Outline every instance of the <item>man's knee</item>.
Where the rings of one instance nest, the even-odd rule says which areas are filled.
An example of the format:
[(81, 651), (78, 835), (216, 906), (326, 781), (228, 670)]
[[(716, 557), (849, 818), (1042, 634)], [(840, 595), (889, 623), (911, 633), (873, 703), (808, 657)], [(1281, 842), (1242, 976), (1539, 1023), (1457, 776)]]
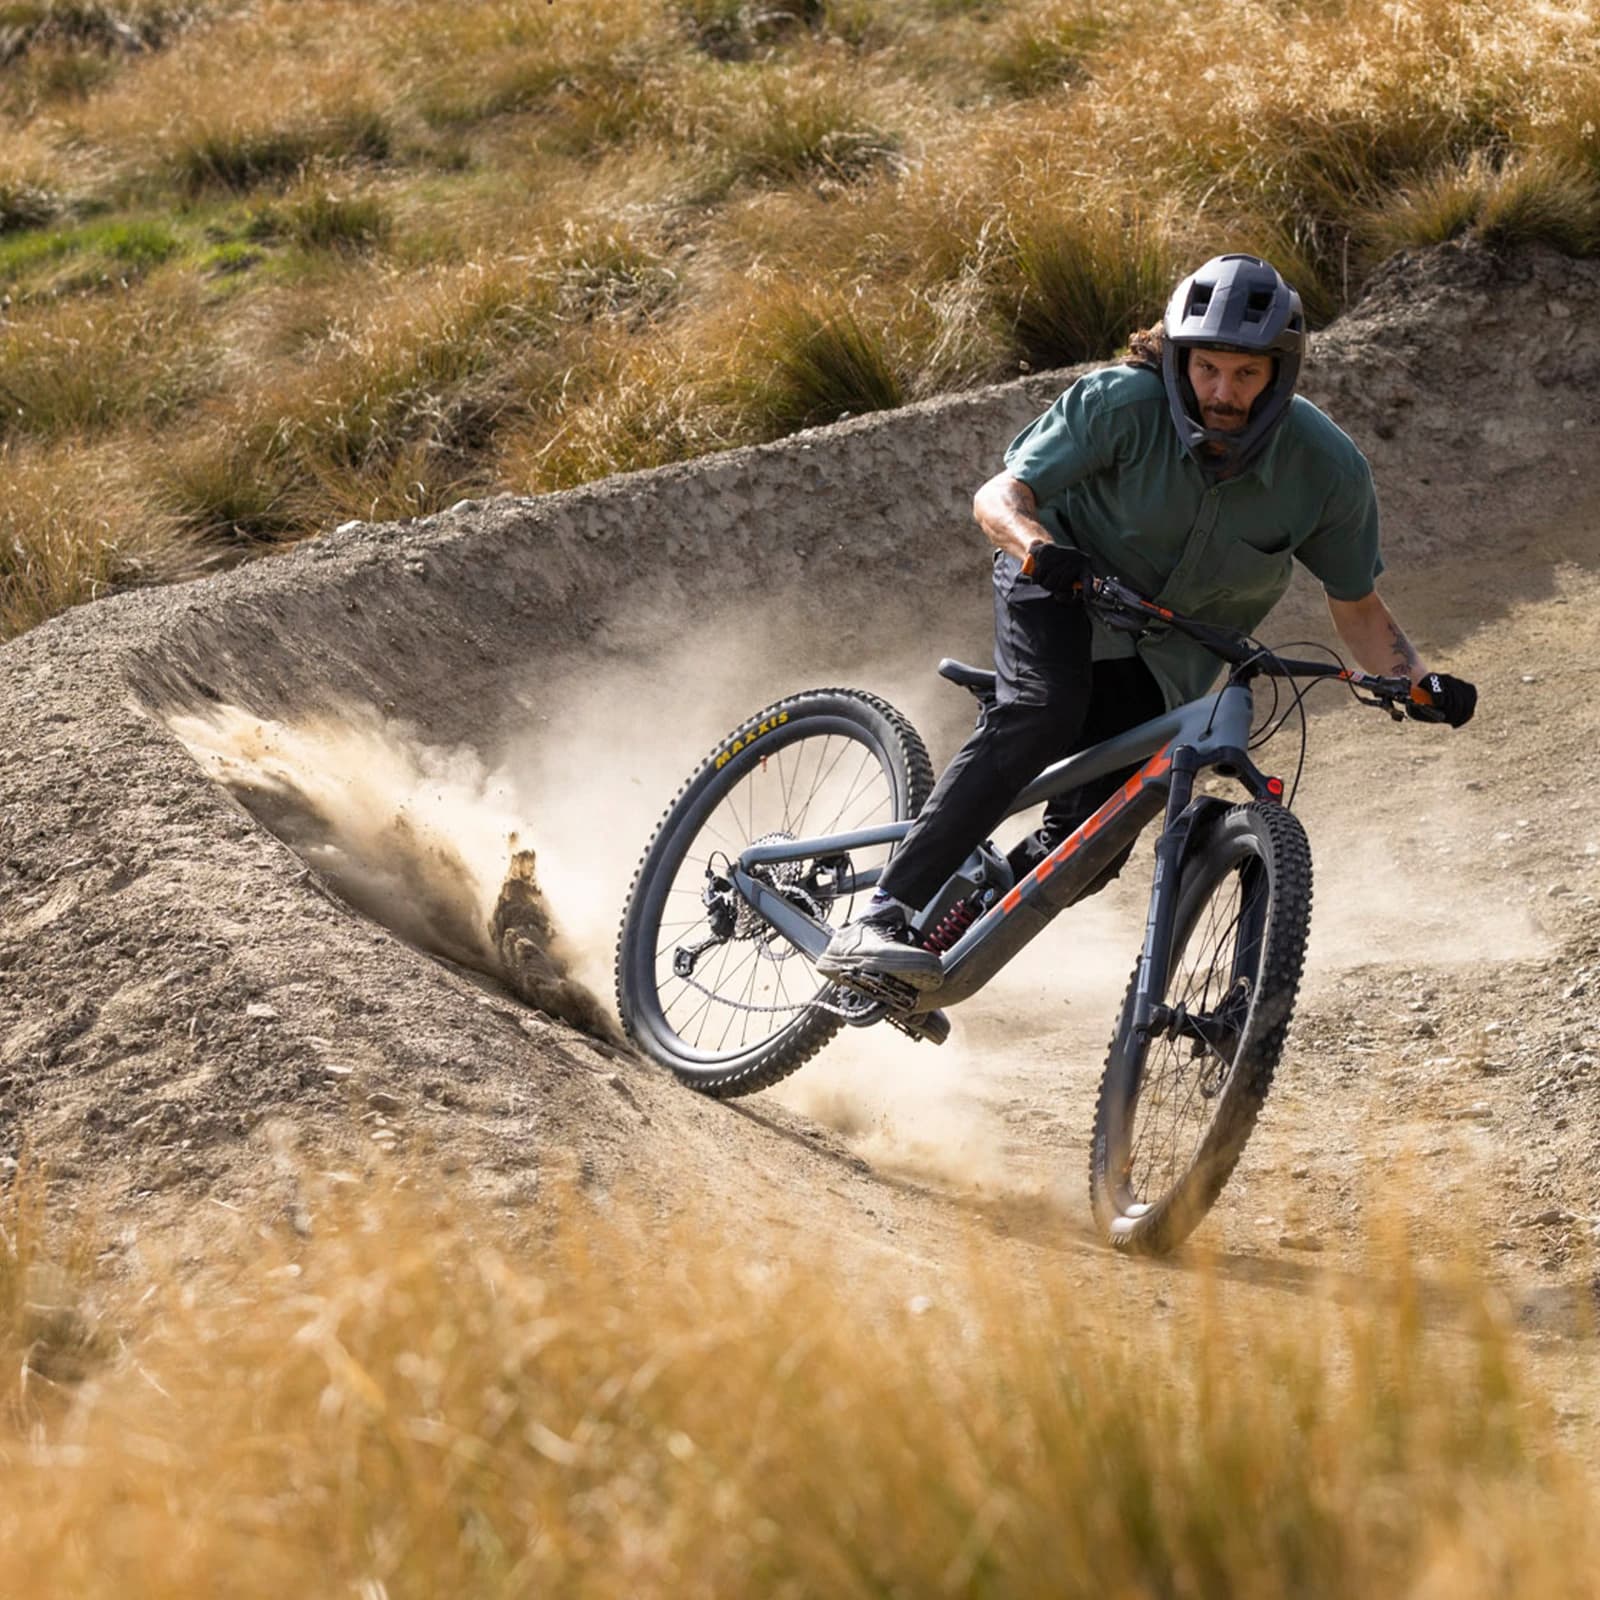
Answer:
[(1069, 754), (1075, 741), (1076, 721), (1071, 712), (1058, 706), (1012, 702), (991, 707), (987, 714), (987, 735), (994, 757), (1006, 779), (1020, 790), (1047, 766)]

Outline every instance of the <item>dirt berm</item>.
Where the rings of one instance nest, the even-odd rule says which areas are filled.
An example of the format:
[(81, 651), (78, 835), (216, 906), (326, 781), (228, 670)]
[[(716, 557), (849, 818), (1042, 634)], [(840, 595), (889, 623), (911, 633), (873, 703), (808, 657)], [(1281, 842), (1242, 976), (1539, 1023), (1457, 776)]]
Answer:
[[(245, 728), (269, 767), (297, 737), (371, 771), (385, 742), (418, 761), (417, 795), (464, 783), (535, 852), (581, 970), (591, 972), (655, 813), (721, 729), (784, 691), (849, 681), (909, 702), (940, 761), (963, 729), (964, 696), (932, 680), (939, 655), (987, 652), (986, 556), (969, 505), (1014, 430), (1052, 399), (1068, 375), (1047, 374), (541, 500), (504, 498), (400, 526), (352, 525), (279, 557), (190, 585), (125, 595), (69, 613), (0, 651), (0, 1116), (10, 1154), (27, 1137), (66, 1190), (154, 1216), (197, 1199), (289, 1201), (303, 1150), (323, 1165), (360, 1165), (359, 1151), (419, 1140), (501, 1202), (523, 1202), (553, 1173), (670, 1196), (692, 1177), (775, 1216), (802, 1183), (874, 1218), (900, 1191), (874, 1183), (848, 1115), (829, 1133), (762, 1096), (748, 1112), (701, 1102), (625, 1052), (526, 1007), (489, 978), (423, 954), (331, 893), (313, 841), (298, 854), (260, 823), (295, 782), (256, 777), (254, 812), (213, 782), (171, 727), (216, 728), (249, 786)], [(1434, 1058), (1496, 1068), (1456, 1097), (1487, 1101), (1501, 1141), (1537, 1123), (1541, 1077), (1584, 1057), (1597, 994), (1593, 780), (1600, 344), (1600, 264), (1452, 247), (1390, 264), (1354, 311), (1316, 339), (1305, 387), (1371, 455), (1385, 512), (1386, 594), (1431, 654), (1481, 683), (1483, 716), (1458, 736), (1346, 715), (1318, 717), (1308, 803), (1337, 835), (1346, 943), (1329, 945), (1300, 1027), (1318, 1106), (1279, 1113), (1306, 1148), (1345, 1143), (1375, 1080), (1349, 1076), (1352, 1049), (1414, 1077)], [(1001, 1083), (1002, 1156), (1033, 1142), (1079, 1193), (1088, 1099), (1111, 1012), (1101, 996), (1077, 1007), (1083, 1039), (1057, 1031), (1074, 964), (1060, 945), (1060, 994), (1039, 980), (998, 1020), (993, 1007), (968, 1028)], [(407, 858), (436, 854), (430, 882), (389, 884), (388, 905), (450, 897), (448, 820)], [(1561, 1079), (1567, 1137), (1592, 1139), (1598, 1085), (1591, 1056)], [(1462, 1041), (1496, 1003), (1520, 1031), (1486, 1064)], [(1327, 635), (1310, 589), (1295, 589), (1270, 636)], [(1598, 1200), (1592, 1164), (1562, 1176), (1573, 1218)], [(854, 1070), (872, 1075), (876, 1031), (855, 1041)], [(473, 921), (470, 887), (432, 922)], [(1004, 1108), (1060, 1123), (1027, 1136)], [(1054, 1077), (1017, 1089), (1046, 1050)], [(1137, 935), (1120, 933), (1115, 965), (1125, 975)], [(1436, 1042), (1411, 1050), (1419, 1012)]]

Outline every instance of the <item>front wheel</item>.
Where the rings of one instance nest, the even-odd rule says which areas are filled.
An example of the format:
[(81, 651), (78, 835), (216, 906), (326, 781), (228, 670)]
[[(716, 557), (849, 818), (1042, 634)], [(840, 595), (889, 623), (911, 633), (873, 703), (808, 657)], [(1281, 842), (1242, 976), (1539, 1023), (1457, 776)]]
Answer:
[[(921, 740), (908, 720), (886, 702), (855, 690), (828, 688), (784, 699), (747, 720), (716, 747), (686, 783), (660, 823), (641, 861), (627, 903), (616, 953), (617, 1002), (626, 1033), (639, 1047), (699, 1092), (726, 1099), (768, 1087), (803, 1064), (833, 1036), (859, 1001), (818, 977), (809, 958), (739, 897), (731, 884), (731, 866), (748, 845), (851, 832), (915, 817), (932, 787), (931, 764)], [(879, 845), (820, 860), (786, 862), (754, 870), (772, 887), (812, 917), (844, 922), (856, 909), (838, 886), (886, 859), (888, 848)]]
[(1181, 1243), (1206, 1215), (1233, 1171), (1269, 1090), (1284, 1042), (1302, 970), (1312, 895), (1310, 850), (1302, 827), (1294, 814), (1275, 804), (1251, 803), (1227, 810), (1186, 863), (1180, 879), (1169, 980), (1159, 1002), (1163, 1025), (1141, 1041), (1132, 1029), (1136, 967), (1102, 1077), (1091, 1154), (1090, 1191), (1096, 1219), (1112, 1245), (1134, 1253), (1161, 1254)]

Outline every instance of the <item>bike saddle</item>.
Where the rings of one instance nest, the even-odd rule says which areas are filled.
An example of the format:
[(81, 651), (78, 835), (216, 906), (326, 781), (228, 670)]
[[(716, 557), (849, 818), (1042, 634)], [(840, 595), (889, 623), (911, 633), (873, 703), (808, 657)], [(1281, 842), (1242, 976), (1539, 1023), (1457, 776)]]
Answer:
[(980, 698), (992, 698), (996, 692), (996, 675), (994, 671), (977, 668), (957, 661), (951, 658), (942, 658), (937, 671), (944, 678), (968, 689)]

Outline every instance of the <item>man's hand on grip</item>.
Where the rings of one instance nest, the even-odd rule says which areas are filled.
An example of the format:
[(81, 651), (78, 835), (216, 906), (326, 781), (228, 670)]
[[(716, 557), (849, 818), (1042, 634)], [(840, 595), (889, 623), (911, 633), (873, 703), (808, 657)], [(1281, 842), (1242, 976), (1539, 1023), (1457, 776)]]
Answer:
[(1407, 715), (1415, 720), (1446, 723), (1453, 728), (1460, 728), (1473, 716), (1477, 701), (1476, 686), (1465, 680), (1441, 673), (1428, 672), (1413, 686), (1412, 699), (1406, 706)]
[(1083, 552), (1071, 546), (1050, 542), (1040, 542), (1032, 546), (1023, 564), (1021, 573), (1059, 598), (1068, 599), (1080, 598), (1092, 580), (1092, 567)]

